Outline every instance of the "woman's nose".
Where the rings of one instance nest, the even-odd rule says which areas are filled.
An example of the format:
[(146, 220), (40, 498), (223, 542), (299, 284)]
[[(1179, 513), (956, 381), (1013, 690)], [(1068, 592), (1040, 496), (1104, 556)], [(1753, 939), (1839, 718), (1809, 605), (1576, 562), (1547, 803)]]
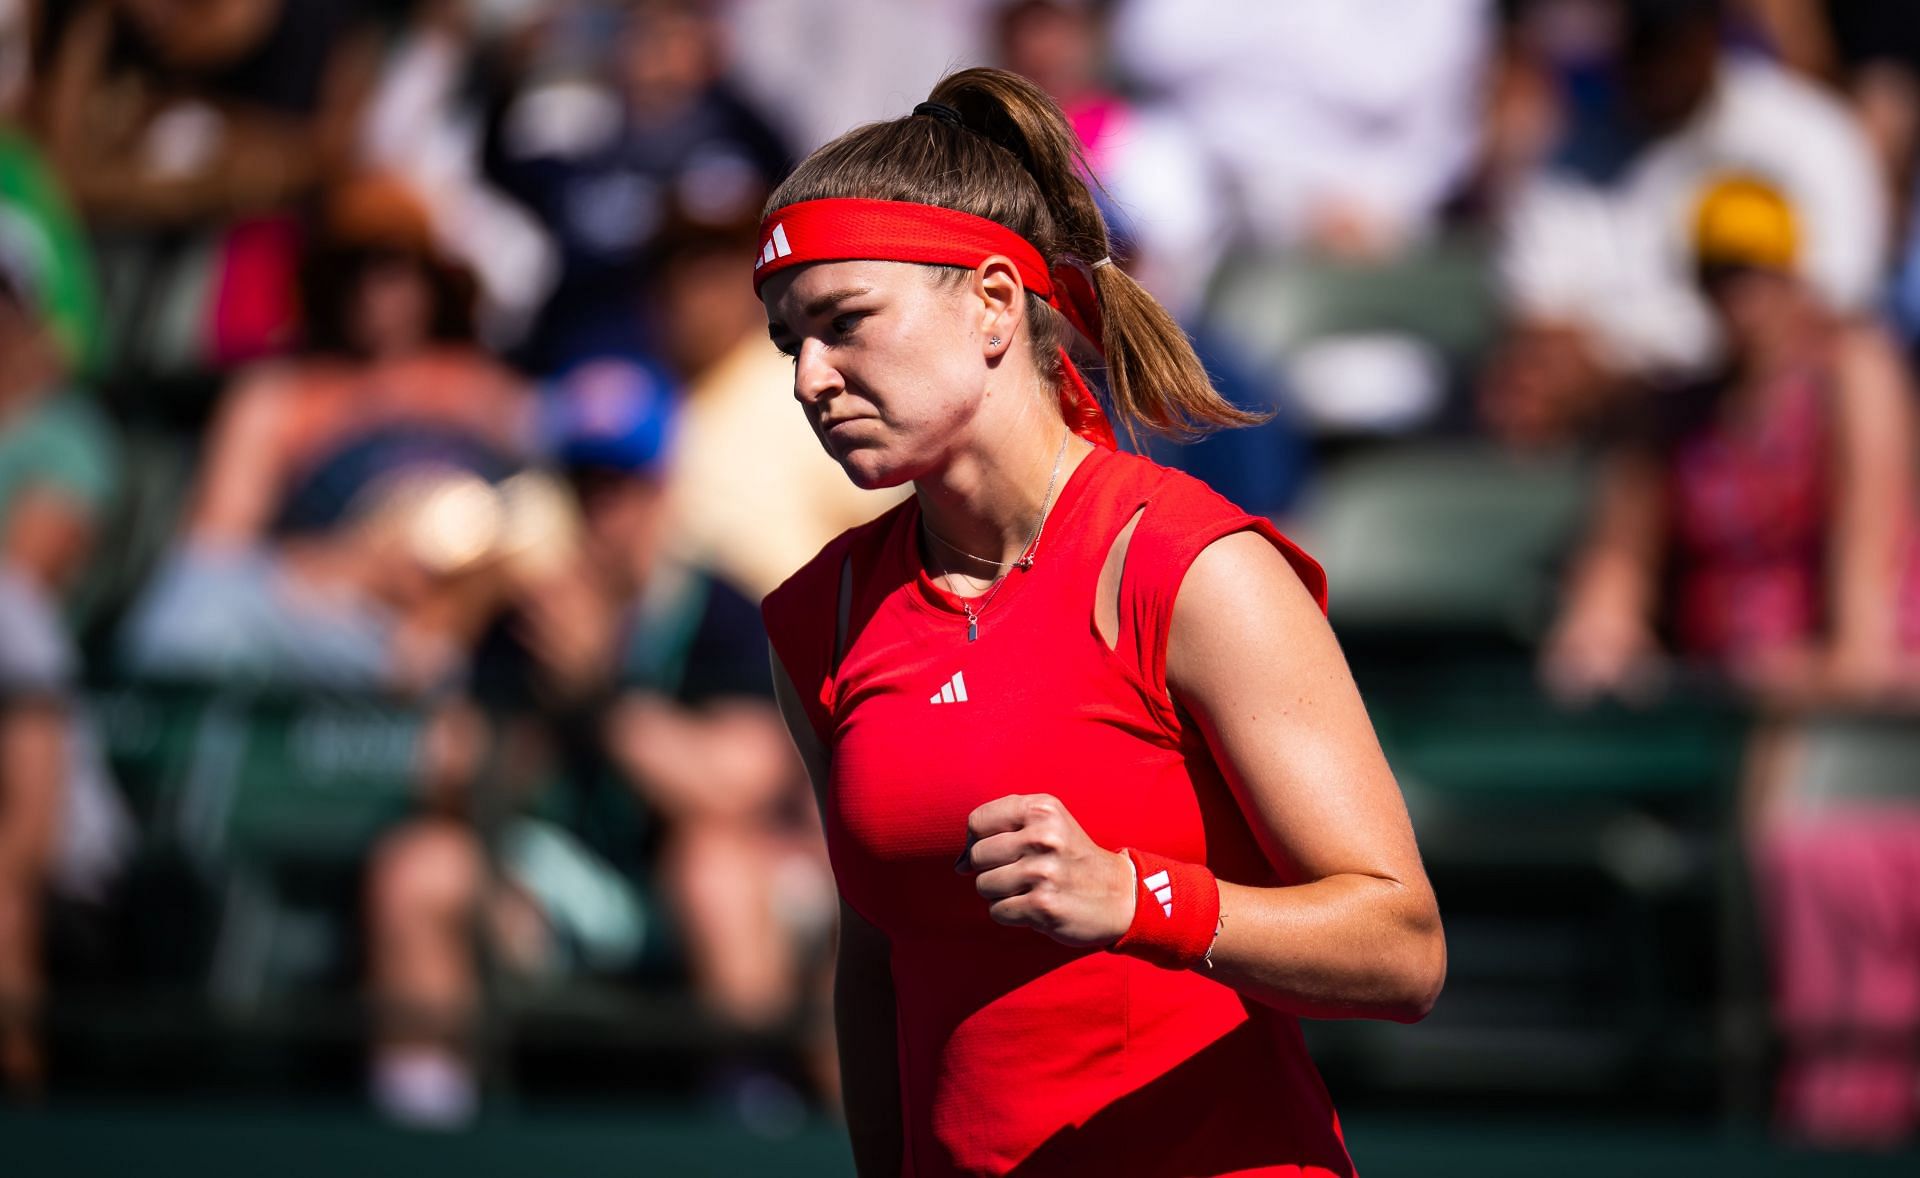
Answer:
[(815, 339), (806, 339), (801, 342), (795, 364), (794, 392), (796, 399), (803, 403), (810, 404), (830, 396), (844, 386), (839, 373), (828, 360), (825, 342)]

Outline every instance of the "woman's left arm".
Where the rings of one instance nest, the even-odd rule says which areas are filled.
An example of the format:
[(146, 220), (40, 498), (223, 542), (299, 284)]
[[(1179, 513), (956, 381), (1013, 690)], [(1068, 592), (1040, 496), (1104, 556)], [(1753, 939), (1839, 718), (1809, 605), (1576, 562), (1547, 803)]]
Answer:
[(1176, 598), (1167, 661), (1169, 687), (1201, 729), (1271, 861), (1294, 883), (1276, 888), (1220, 883), (1222, 927), (1212, 952), (1212, 977), (1273, 1005), (1315, 1017), (1381, 1017), (1412, 1022), (1428, 1013), (1444, 981), (1446, 952), (1436, 901), (1423, 869), (1405, 806), (1332, 629), (1284, 557), (1260, 535), (1243, 531), (1214, 542), (1194, 561)]
[[(1212, 950), (1209, 976), (1275, 1007), (1314, 1017), (1375, 1017), (1414, 1022), (1430, 1010), (1445, 977), (1445, 948), (1437, 906), (1421, 865), (1407, 813), (1332, 631), (1297, 575), (1269, 542), (1254, 533), (1238, 533), (1211, 544), (1193, 563), (1176, 598), (1169, 644), (1168, 679), (1177, 699), (1200, 724), (1252, 827), (1288, 885), (1266, 888), (1219, 883), (1221, 930)], [(968, 844), (955, 870), (971, 871), (995, 921), (1029, 927), (1069, 945), (1108, 947), (1130, 926), (1137, 890), (1127, 855), (1095, 844), (1056, 797), (1035, 794), (998, 797), (969, 815)]]
[(1900, 669), (1899, 596), (1907, 536), (1913, 520), (1915, 436), (1911, 386), (1897, 346), (1884, 329), (1871, 323), (1844, 327), (1836, 345), (1833, 515), (1828, 564), (1833, 615), (1831, 646), (1825, 669), (1825, 693), (1841, 699), (1871, 698), (1897, 685)]

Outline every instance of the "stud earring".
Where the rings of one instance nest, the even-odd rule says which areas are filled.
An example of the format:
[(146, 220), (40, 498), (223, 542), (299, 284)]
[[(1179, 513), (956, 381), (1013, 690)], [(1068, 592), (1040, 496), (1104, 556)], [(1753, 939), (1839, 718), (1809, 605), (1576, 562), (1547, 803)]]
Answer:
[(1001, 337), (995, 335), (990, 337), (990, 345), (996, 347), (1000, 345), (1001, 341)]

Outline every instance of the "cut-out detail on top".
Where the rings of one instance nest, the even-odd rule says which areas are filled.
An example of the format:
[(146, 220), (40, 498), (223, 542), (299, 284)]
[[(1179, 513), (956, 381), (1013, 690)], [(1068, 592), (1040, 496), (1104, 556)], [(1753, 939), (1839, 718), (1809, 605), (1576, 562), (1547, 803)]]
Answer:
[(1094, 610), (1095, 632), (1109, 651), (1116, 650), (1120, 635), (1120, 598), (1128, 554), (1133, 536), (1147, 508), (1147, 504), (1141, 504), (1117, 534), (1109, 547), (1096, 587)]
[(837, 594), (837, 607), (836, 626), (831, 669), (836, 673), (845, 654), (850, 626), (852, 602), (852, 554), (849, 550), (842, 563)]

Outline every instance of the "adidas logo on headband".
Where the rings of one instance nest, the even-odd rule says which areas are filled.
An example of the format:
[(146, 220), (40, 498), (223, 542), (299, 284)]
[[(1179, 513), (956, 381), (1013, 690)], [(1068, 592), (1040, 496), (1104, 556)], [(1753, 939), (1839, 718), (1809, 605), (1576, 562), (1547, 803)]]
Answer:
[(756, 270), (779, 257), (785, 257), (793, 253), (782, 222), (775, 226), (755, 266)]

